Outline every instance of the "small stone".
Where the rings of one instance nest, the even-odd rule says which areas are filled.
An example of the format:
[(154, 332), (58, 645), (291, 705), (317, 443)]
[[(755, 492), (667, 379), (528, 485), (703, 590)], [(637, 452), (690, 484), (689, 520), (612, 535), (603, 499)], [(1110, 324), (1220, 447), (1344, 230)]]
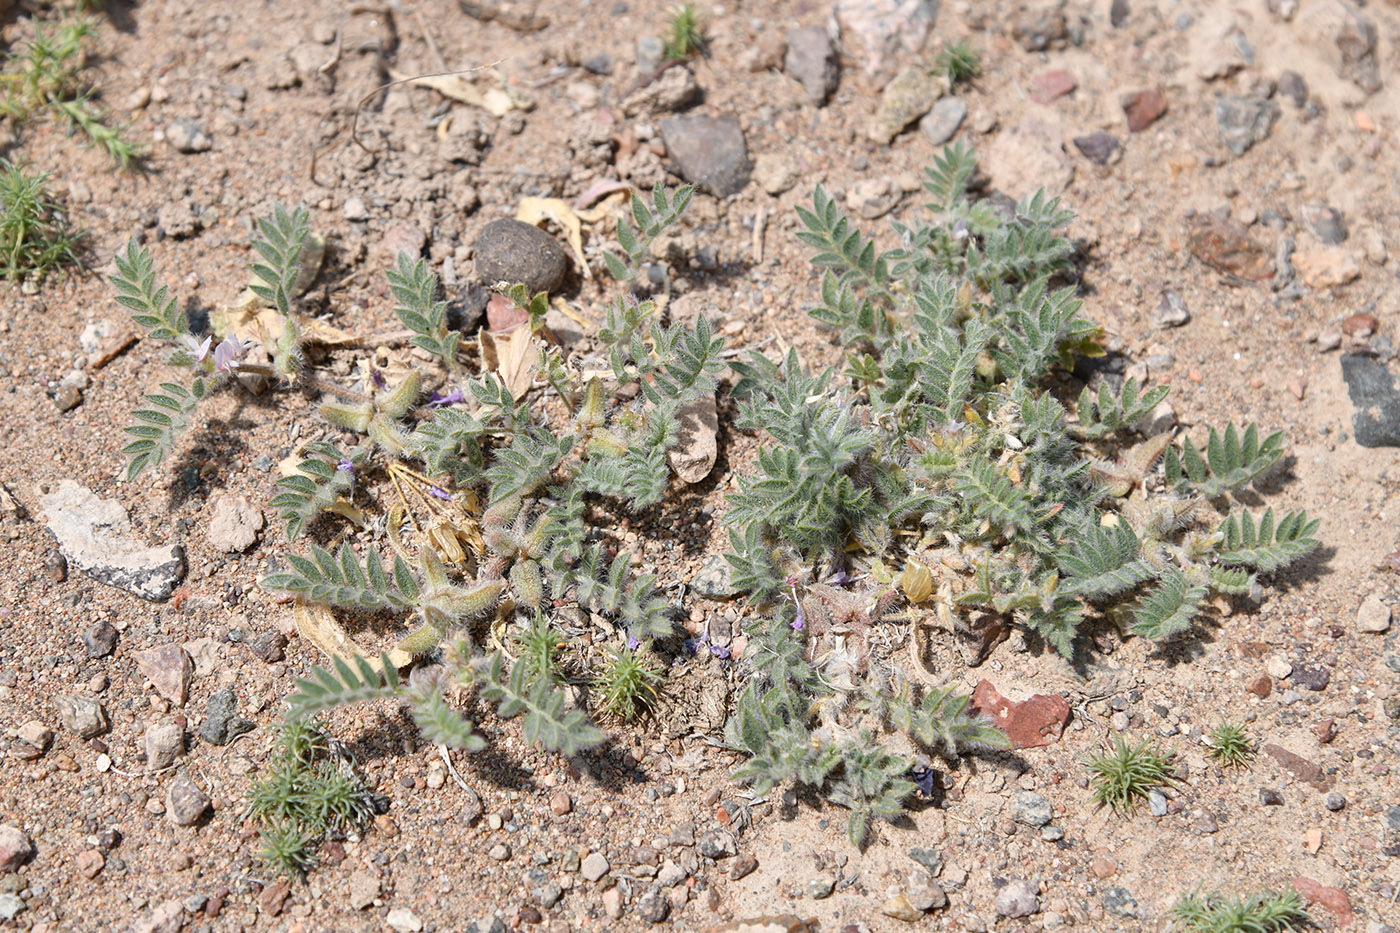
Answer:
[(199, 729), (199, 735), (205, 741), (214, 745), (224, 745), (238, 736), (251, 730), (256, 726), (248, 720), (237, 715), (238, 707), (237, 695), (233, 687), (229, 686), (218, 691), (209, 698), (205, 720)]
[(1110, 6), (1109, 15), (1110, 23), (1113, 28), (1120, 28), (1127, 20), (1130, 14), (1130, 9), (1129, 0), (1113, 0)]
[(1077, 86), (1077, 81), (1069, 71), (1062, 69), (1055, 69), (1038, 75), (1033, 81), (1030, 96), (1034, 102), (1044, 105), (1048, 105), (1058, 98), (1073, 91)]
[(74, 861), (80, 875), (89, 880), (93, 879), (101, 872), (105, 865), (105, 859), (102, 853), (94, 848), (80, 852)]
[(1362, 339), (1369, 337), (1379, 329), (1379, 321), (1374, 314), (1362, 313), (1353, 313), (1342, 320), (1341, 329), (1344, 334)]
[(764, 152), (755, 159), (753, 171), (754, 180), (769, 194), (776, 196), (791, 188), (799, 179), (799, 169), (796, 161), (788, 152)]
[(903, 192), (887, 177), (863, 179), (854, 183), (848, 191), (846, 201), (848, 209), (865, 219), (875, 219), (887, 213), (897, 205)]
[(547, 910), (553, 908), (563, 897), (563, 889), (557, 884), (553, 882), (548, 882), (536, 888), (534, 894), (541, 907)]
[(1322, 665), (1300, 665), (1293, 673), (1293, 682), (1315, 692), (1319, 692), (1325, 689), (1330, 682), (1330, 671)]
[(1090, 868), (1095, 877), (1101, 880), (1105, 880), (1113, 876), (1116, 872), (1118, 866), (1112, 861), (1106, 858), (1100, 857), (1094, 859), (1091, 863)]
[(1273, 261), (1265, 249), (1239, 224), (1209, 220), (1197, 224), (1188, 237), (1187, 246), (1192, 255), (1215, 270), (1250, 281), (1260, 281), (1272, 277), (1275, 271)]
[(814, 899), (823, 899), (830, 896), (835, 891), (836, 879), (832, 874), (822, 874), (808, 880), (806, 887), (808, 895)]
[(267, 631), (258, 635), (249, 642), (249, 650), (255, 658), (266, 663), (276, 663), (285, 659), (285, 649), (288, 644), (288, 637), (279, 631)]
[(751, 853), (742, 853), (735, 860), (730, 872), (730, 876), (731, 880), (740, 880), (753, 872), (758, 866), (758, 861)]
[(124, 590), (144, 599), (159, 602), (168, 598), (185, 573), (184, 550), (177, 546), (148, 547), (130, 535), (131, 523), (126, 510), (114, 499), (105, 500), (73, 481), (66, 479), (60, 482), (57, 490), (41, 497), (40, 502), (47, 523), (69, 563), (100, 582)]
[(60, 412), (68, 412), (80, 405), (83, 400), (82, 390), (73, 385), (60, 385), (54, 393), (54, 402)]
[[(503, 843), (497, 843), (490, 848), (487, 853), (488, 857), (495, 861), (505, 861), (511, 859), (511, 848)], [(597, 879), (588, 879), (592, 881)]]
[(1168, 809), (1168, 803), (1166, 797), (1158, 790), (1151, 790), (1148, 795), (1149, 811), (1153, 817), (1163, 817), (1167, 815)]
[(837, 87), (840, 75), (839, 58), (834, 44), (826, 29), (817, 26), (802, 28), (792, 28), (787, 31), (787, 47), (784, 59), (784, 71), (801, 84), (809, 100), (816, 106), (824, 104)]
[(175, 644), (167, 644), (137, 652), (136, 657), (137, 665), (143, 676), (152, 683), (157, 693), (176, 706), (183, 706), (186, 701), (194, 670), (193, 661), (182, 646)]
[(916, 848), (908, 850), (908, 856), (913, 860), (925, 868), (931, 877), (937, 877), (941, 872), (944, 864), (942, 855), (937, 850), (930, 848)]
[(0, 895), (0, 918), (7, 921), (12, 920), (27, 908), (25, 902), (15, 894), (9, 892)]
[(1320, 246), (1314, 248), (1300, 249), (1292, 256), (1292, 262), (1302, 280), (1309, 288), (1320, 289), (1339, 287), (1355, 280), (1361, 275), (1361, 268), (1356, 258), (1350, 251), (1337, 247)]
[(652, 889), (645, 894), (637, 901), (637, 911), (643, 920), (652, 923), (662, 923), (668, 918), (671, 907), (669, 900), (658, 890)]
[(1274, 655), (1269, 658), (1266, 663), (1266, 670), (1271, 677), (1275, 680), (1282, 680), (1287, 678), (1292, 674), (1293, 668), (1286, 658), (1280, 655)]
[(1257, 677), (1251, 682), (1247, 688), (1248, 692), (1260, 698), (1266, 698), (1272, 693), (1273, 687), (1272, 679), (1266, 674), (1262, 674)]
[(167, 720), (151, 725), (147, 730), (144, 737), (147, 770), (156, 770), (168, 767), (185, 752), (184, 731), (180, 724), (174, 721)]
[(642, 36), (635, 39), (634, 50), (634, 59), (637, 70), (643, 76), (648, 76), (658, 70), (666, 53), (665, 43), (661, 38), (654, 36)]
[(1110, 717), (1110, 724), (1114, 731), (1119, 732), (1124, 732), (1129, 728), (1130, 722), (1130, 716), (1125, 712), (1120, 711), (1113, 713)]
[(948, 903), (948, 898), (942, 886), (928, 879), (924, 879), (912, 885), (906, 892), (905, 896), (909, 903), (917, 910), (924, 912), (945, 908)]
[(1049, 823), (1053, 815), (1052, 807), (1049, 801), (1040, 795), (1030, 791), (1022, 791), (1015, 796), (1013, 805), (1012, 818), (1017, 822), (1034, 827), (1039, 827)]
[(1183, 326), (1191, 320), (1191, 314), (1180, 294), (1171, 289), (1165, 289), (1161, 294), (1157, 307), (1150, 316), (1152, 324), (1160, 329)]
[(1291, 883), (1298, 893), (1308, 900), (1326, 907), (1335, 914), (1338, 928), (1344, 928), (1350, 925), (1353, 919), (1353, 913), (1346, 892), (1340, 888), (1325, 886), (1313, 879), (1302, 876), (1295, 876)]
[(1386, 632), (1390, 627), (1392, 616), (1392, 610), (1378, 595), (1373, 593), (1366, 598), (1357, 612), (1356, 621), (1356, 626), (1359, 631), (1366, 633), (1380, 634)]
[(662, 887), (671, 887), (684, 882), (688, 876), (688, 872), (669, 858), (661, 867), (656, 876), (657, 883)]
[(919, 130), (932, 147), (942, 146), (952, 138), (964, 121), (968, 112), (967, 104), (960, 98), (955, 96), (947, 96), (939, 99), (925, 116), (920, 119)]
[(893, 896), (883, 904), (881, 910), (883, 914), (895, 919), (911, 923), (915, 922), (923, 918), (924, 912), (915, 908), (904, 894)]
[(342, 215), (347, 221), (354, 222), (364, 221), (368, 219), (369, 213), (364, 199), (359, 196), (351, 196), (344, 201), (342, 207)]
[(1108, 913), (1116, 916), (1128, 918), (1135, 918), (1140, 915), (1139, 906), (1135, 898), (1125, 887), (1110, 887), (1104, 894), (1103, 900), (1104, 910)]
[(246, 497), (222, 494), (215, 497), (212, 502), (212, 515), (209, 523), (208, 540), (215, 550), (225, 553), (241, 553), (257, 541), (257, 533), (264, 527), (264, 518), (261, 510), (253, 506)]
[(992, 720), (1011, 740), (1013, 748), (1020, 749), (1045, 746), (1058, 741), (1069, 719), (1070, 711), (1067, 701), (1062, 696), (1037, 694), (1018, 702), (1004, 698), (988, 680), (982, 680), (975, 686), (971, 701), (972, 707)]
[(85, 629), (82, 634), (82, 640), (88, 657), (94, 659), (104, 658), (111, 654), (114, 649), (118, 631), (106, 620), (101, 620)]
[(1014, 878), (1006, 883), (994, 899), (994, 907), (999, 916), (1014, 918), (1029, 916), (1039, 912), (1040, 906), (1038, 895), (1038, 886), (1035, 882), (1024, 879)]
[(1106, 165), (1113, 161), (1121, 154), (1122, 148), (1121, 144), (1117, 138), (1107, 132), (1096, 132), (1088, 135), (1077, 137), (1073, 140), (1074, 144), (1085, 157), (1097, 165)]
[(586, 881), (596, 882), (609, 872), (610, 866), (608, 860), (599, 852), (592, 852), (581, 861), (581, 873)]
[(1012, 38), (1020, 44), (1023, 49), (1032, 52), (1044, 51), (1054, 44), (1061, 44), (1068, 34), (1064, 14), (1058, 9), (1048, 6), (1043, 6), (1024, 10), (1012, 24)]
[(110, 726), (107, 714), (101, 703), (94, 699), (86, 697), (61, 695), (55, 698), (54, 702), (60, 721), (68, 731), (84, 739), (92, 738), (105, 732)]
[(0, 873), (16, 872), (35, 852), (32, 841), (23, 831), (9, 824), (0, 824)]
[(176, 151), (187, 154), (203, 152), (212, 148), (213, 140), (200, 124), (188, 119), (180, 119), (169, 123), (165, 129), (166, 140)]
[(422, 920), (411, 910), (407, 908), (400, 907), (390, 910), (383, 921), (398, 933), (420, 933), (424, 928)]
[(698, 853), (706, 858), (719, 859), (731, 857), (737, 854), (737, 844), (733, 834), (726, 830), (709, 830), (699, 837), (696, 846)]
[(734, 117), (716, 117), (704, 115), (674, 117), (661, 121), (660, 130), (663, 142), (670, 157), (675, 160), (685, 180), (708, 190), (717, 197), (723, 198), (739, 193), (748, 183), (752, 169), (742, 128)]
[[(1342, 373), (1354, 409), (1352, 419), (1353, 435), (1357, 444), (1366, 448), (1400, 446), (1400, 391), (1390, 370), (1383, 362), (1362, 354), (1343, 354), (1340, 361)], [(1379, 611), (1375, 611), (1373, 624), (1379, 624), (1382, 617)], [(1383, 616), (1388, 627), (1389, 611)]]
[(1291, 70), (1286, 70), (1280, 74), (1277, 84), (1277, 91), (1280, 96), (1290, 99), (1294, 105), (1301, 108), (1307, 102), (1308, 94), (1308, 88), (1306, 82), (1300, 74)]
[(1347, 239), (1348, 233), (1345, 221), (1340, 211), (1333, 207), (1325, 205), (1304, 205), (1302, 209), (1303, 216), (1308, 225), (1323, 243), (1331, 245), (1339, 244)]
[(41, 721), (31, 720), (22, 725), (17, 732), (19, 739), (42, 753), (47, 750), (53, 738), (53, 730)]
[(481, 282), (490, 285), (500, 282), (523, 283), (531, 294), (541, 291), (553, 293), (561, 286), (567, 273), (569, 260), (564, 248), (551, 236), (533, 225), (510, 218), (490, 222), (484, 227), (475, 244), (475, 271)]
[(906, 67), (899, 72), (883, 90), (876, 112), (867, 128), (867, 137), (881, 145), (888, 144), (909, 125), (929, 112), (944, 91), (940, 79), (922, 67)]
[(1228, 96), (1221, 98), (1216, 105), (1217, 130), (1222, 141), (1235, 156), (1241, 156), (1251, 147), (1269, 136), (1281, 110), (1277, 103), (1268, 99), (1256, 97)]
[[(664, 71), (654, 80), (637, 89), (622, 101), (622, 112), (628, 116), (677, 112), (688, 108), (704, 96), (689, 66), (674, 66)], [(587, 84), (589, 96), (596, 99), (598, 91)], [(597, 104), (581, 108), (591, 110)]]
[(187, 774), (181, 773), (171, 784), (166, 797), (166, 813), (177, 826), (189, 826), (198, 821), (210, 807), (211, 800), (194, 782)]
[(550, 803), (551, 811), (557, 816), (562, 816), (571, 812), (572, 808), (572, 801), (568, 793), (563, 791), (557, 791), (551, 798)]
[(1347, 801), (1345, 796), (1338, 792), (1334, 791), (1328, 793), (1325, 799), (1325, 805), (1328, 810), (1334, 812), (1338, 812), (1345, 808)]
[(1166, 99), (1163, 89), (1158, 86), (1131, 94), (1123, 100), (1122, 107), (1126, 117), (1129, 131), (1134, 133), (1143, 131), (1154, 122), (1166, 111)]
[(616, 887), (612, 887), (603, 893), (602, 899), (605, 915), (612, 920), (621, 918), (623, 911), (622, 892)]
[(364, 871), (356, 871), (351, 876), (348, 883), (349, 892), (348, 899), (351, 908), (357, 911), (366, 909), (371, 906), (380, 893), (381, 885), (379, 878)]

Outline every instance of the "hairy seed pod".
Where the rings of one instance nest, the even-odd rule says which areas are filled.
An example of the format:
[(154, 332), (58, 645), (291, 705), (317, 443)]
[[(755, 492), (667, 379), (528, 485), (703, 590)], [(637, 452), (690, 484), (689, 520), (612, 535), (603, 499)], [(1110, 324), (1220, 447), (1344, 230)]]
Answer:
[(933, 576), (928, 566), (921, 562), (910, 560), (903, 571), (900, 584), (905, 596), (912, 605), (922, 602), (930, 597), (933, 591)]
[(532, 560), (522, 560), (514, 563), (509, 572), (509, 578), (520, 602), (531, 608), (537, 608), (544, 599), (544, 590), (538, 562)]

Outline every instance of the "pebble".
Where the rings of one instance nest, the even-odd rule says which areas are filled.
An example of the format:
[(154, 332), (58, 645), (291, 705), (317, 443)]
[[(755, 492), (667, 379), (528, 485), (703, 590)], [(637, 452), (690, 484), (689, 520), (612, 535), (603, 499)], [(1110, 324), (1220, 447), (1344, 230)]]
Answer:
[(661, 73), (657, 78), (626, 97), (622, 103), (622, 111), (630, 117), (644, 114), (673, 113), (686, 109), (704, 96), (689, 67), (683, 66), (674, 66)]
[(610, 863), (601, 853), (593, 852), (582, 860), (581, 867), (581, 873), (586, 881), (595, 882), (602, 878), (610, 870)]
[(1032, 82), (1032, 88), (1030, 94), (1031, 99), (1037, 103), (1044, 105), (1048, 105), (1058, 98), (1073, 91), (1077, 86), (1077, 81), (1069, 71), (1062, 69), (1055, 69), (1038, 75)]
[(199, 123), (188, 119), (178, 119), (168, 124), (165, 129), (165, 136), (168, 143), (178, 152), (189, 154), (207, 151), (213, 147), (213, 140)]
[(1294, 254), (1292, 261), (1299, 275), (1310, 289), (1323, 289), (1337, 287), (1350, 283), (1361, 275), (1361, 268), (1356, 258), (1350, 251), (1337, 247), (1319, 246), (1314, 248), (1300, 249)]
[(1151, 790), (1148, 795), (1149, 810), (1152, 816), (1157, 817), (1162, 817), (1166, 815), (1168, 811), (1168, 803), (1164, 794), (1157, 790)]
[(1343, 354), (1340, 359), (1342, 373), (1354, 411), (1352, 417), (1353, 436), (1357, 444), (1367, 448), (1400, 446), (1400, 390), (1393, 375), (1384, 363), (1367, 355), (1357, 354)]
[(651, 923), (662, 923), (668, 918), (671, 907), (670, 902), (663, 893), (653, 888), (645, 894), (638, 900), (637, 910), (641, 918)]
[(738, 121), (732, 117), (716, 117), (705, 115), (670, 117), (660, 123), (661, 137), (668, 153), (677, 164), (684, 179), (722, 198), (737, 194), (748, 184), (752, 168), (743, 131)]
[(1279, 76), (1276, 89), (1278, 94), (1292, 101), (1294, 105), (1301, 108), (1307, 102), (1308, 94), (1308, 88), (1306, 82), (1302, 76), (1293, 70), (1285, 70)]
[(612, 887), (603, 893), (602, 902), (606, 916), (611, 919), (620, 919), (623, 913), (622, 892), (616, 887)]
[(88, 657), (92, 659), (99, 659), (109, 656), (114, 649), (118, 634), (115, 628), (106, 620), (102, 620), (95, 623), (84, 630), (81, 637)]
[(636, 38), (634, 45), (634, 59), (637, 70), (642, 76), (649, 76), (659, 69), (666, 51), (664, 41), (659, 37), (647, 35)]
[(1085, 157), (1097, 165), (1106, 165), (1118, 158), (1122, 151), (1122, 145), (1116, 137), (1106, 132), (1096, 132), (1091, 134), (1074, 138), (1073, 143)]
[(910, 59), (923, 48), (938, 16), (939, 0), (838, 0), (834, 11), (844, 46), (851, 38), (863, 51), (862, 66), (867, 75), (888, 75), (888, 69)]
[(564, 248), (552, 237), (535, 226), (513, 219), (504, 219), (491, 222), (484, 227), (475, 244), (475, 268), (478, 279), (488, 286), (498, 282), (523, 283), (531, 294), (542, 291), (552, 293), (561, 286), (567, 273), (569, 260)]
[(0, 894), (0, 919), (12, 920), (27, 908), (25, 902), (15, 894), (9, 893)]
[(356, 871), (351, 876), (348, 883), (349, 894), (348, 899), (351, 908), (355, 910), (363, 910), (371, 906), (380, 893), (381, 885), (379, 878), (365, 871)]
[(423, 921), (410, 909), (402, 907), (398, 907), (389, 911), (383, 921), (399, 933), (418, 933), (424, 929)]
[(1273, 687), (1272, 678), (1265, 674), (1257, 676), (1247, 687), (1248, 692), (1260, 698), (1266, 698), (1272, 693)]
[(177, 706), (183, 706), (186, 701), (194, 670), (193, 661), (185, 650), (178, 644), (167, 644), (136, 652), (136, 662), (142, 676), (152, 683), (158, 695)]
[(75, 860), (76, 867), (81, 875), (88, 880), (95, 878), (105, 866), (105, 859), (101, 852), (95, 849), (90, 849), (79, 853)]
[(54, 698), (54, 702), (61, 723), (70, 732), (84, 739), (92, 738), (105, 732), (109, 727), (109, 721), (106, 711), (100, 702), (92, 698), (77, 696), (61, 695)]
[(838, 86), (840, 74), (839, 59), (836, 48), (827, 30), (819, 26), (792, 28), (787, 31), (787, 47), (784, 59), (784, 71), (801, 84), (809, 100), (816, 106), (823, 105)]
[(1193, 256), (1215, 270), (1251, 281), (1262, 281), (1274, 275), (1274, 265), (1267, 251), (1242, 227), (1232, 222), (1208, 221), (1197, 224), (1188, 237), (1187, 246)]
[(1130, 716), (1125, 712), (1119, 711), (1112, 714), (1110, 718), (1110, 726), (1117, 732), (1124, 732), (1130, 727)]
[(1042, 796), (1031, 791), (1021, 791), (1015, 796), (1012, 813), (1013, 819), (1017, 822), (1034, 827), (1039, 827), (1049, 823), (1053, 815), (1052, 807), (1049, 801)]
[(930, 848), (920, 848), (916, 847), (910, 849), (907, 854), (914, 861), (925, 868), (931, 877), (937, 877), (941, 872), (944, 865), (942, 855), (937, 850)]
[(1344, 219), (1340, 211), (1334, 207), (1323, 205), (1303, 205), (1302, 210), (1303, 217), (1307, 224), (1323, 243), (1331, 245), (1340, 244), (1348, 238), (1348, 232)]
[(56, 390), (53, 397), (56, 406), (60, 412), (69, 412), (83, 402), (83, 391), (73, 384), (61, 384)]
[(7, 824), (0, 824), (0, 873), (16, 872), (34, 853), (34, 845), (29, 836), (17, 827)]
[(1063, 696), (1035, 694), (1022, 701), (1011, 701), (1001, 695), (990, 681), (982, 680), (975, 686), (971, 701), (972, 707), (992, 720), (1010, 739), (1013, 748), (1018, 749), (1046, 746), (1059, 740), (1070, 717), (1070, 708)]
[(562, 816), (570, 813), (573, 807), (572, 801), (568, 793), (563, 791), (557, 791), (551, 798), (550, 803), (551, 811), (557, 816)]
[(42, 752), (47, 750), (53, 738), (53, 730), (41, 721), (31, 720), (19, 727), (17, 736), (20, 740)]
[(185, 753), (184, 730), (178, 722), (167, 720), (149, 726), (144, 736), (147, 770), (156, 770), (165, 768), (174, 763), (177, 758)]
[(234, 687), (228, 686), (210, 696), (205, 719), (199, 729), (199, 735), (205, 741), (214, 745), (224, 745), (238, 736), (255, 728), (252, 722), (238, 715), (238, 700)]
[(1039, 912), (1040, 906), (1038, 895), (1038, 886), (1036, 882), (1017, 878), (1013, 878), (1006, 883), (995, 897), (994, 906), (998, 916), (1013, 918), (1029, 916)]
[(751, 853), (743, 853), (736, 858), (730, 872), (730, 876), (731, 880), (740, 880), (753, 872), (758, 866), (758, 861)]
[(257, 540), (257, 535), (264, 525), (264, 516), (260, 509), (253, 506), (246, 497), (227, 494), (220, 494), (213, 499), (208, 531), (208, 540), (215, 550), (224, 553), (238, 553), (244, 551)]
[(1293, 681), (1298, 684), (1314, 692), (1319, 692), (1325, 689), (1330, 682), (1330, 671), (1322, 665), (1301, 665), (1293, 671)]
[(190, 826), (201, 818), (210, 807), (211, 800), (194, 782), (187, 774), (181, 773), (171, 784), (166, 797), (166, 812), (172, 822), (180, 826)]
[(1191, 320), (1191, 313), (1180, 294), (1171, 289), (1165, 289), (1161, 294), (1158, 304), (1150, 316), (1151, 323), (1159, 329), (1163, 329), (1183, 326)]
[(1334, 812), (1338, 812), (1345, 808), (1347, 801), (1345, 796), (1338, 792), (1334, 791), (1328, 793), (1325, 799), (1325, 805), (1328, 810)]
[(1165, 112), (1166, 106), (1165, 92), (1158, 86), (1129, 94), (1122, 102), (1122, 106), (1130, 133), (1140, 132), (1152, 124)]
[(876, 143), (886, 145), (908, 126), (929, 112), (943, 92), (943, 82), (924, 67), (906, 67), (899, 72), (883, 90), (876, 111), (867, 128), (867, 136)]
[(830, 896), (834, 891), (837, 879), (829, 873), (824, 873), (808, 880), (806, 887), (808, 895), (814, 899), (823, 899)]
[(267, 631), (256, 636), (248, 644), (249, 652), (259, 660), (270, 664), (279, 662), (285, 659), (285, 649), (289, 643), (286, 635), (279, 631)]
[(792, 188), (799, 178), (799, 169), (796, 160), (786, 151), (780, 152), (765, 152), (758, 155), (754, 161), (753, 177), (767, 194), (776, 196)]
[(69, 563), (105, 585), (110, 585), (156, 603), (167, 599), (185, 574), (184, 549), (171, 545), (150, 547), (130, 535), (131, 523), (126, 511), (115, 499), (102, 499), (90, 490), (66, 478), (55, 491), (41, 497), (40, 504), (47, 523)]
[(737, 844), (733, 834), (726, 830), (709, 830), (700, 836), (697, 842), (696, 847), (699, 854), (707, 858), (718, 859), (731, 857), (737, 854)]
[(1390, 626), (1392, 618), (1392, 610), (1378, 595), (1373, 593), (1366, 598), (1358, 610), (1356, 618), (1356, 626), (1359, 631), (1366, 633), (1378, 634), (1386, 632)]
[(1218, 133), (1223, 143), (1237, 156), (1241, 156), (1251, 147), (1269, 136), (1281, 110), (1277, 103), (1266, 98), (1229, 95), (1221, 98), (1216, 105), (1216, 117)]
[(1103, 899), (1104, 911), (1115, 916), (1129, 918), (1135, 918), (1139, 916), (1139, 905), (1135, 898), (1126, 888), (1115, 886), (1105, 891)]
[(1061, 44), (1068, 34), (1064, 15), (1059, 9), (1049, 6), (1040, 6), (1023, 10), (1012, 25), (1012, 38), (1019, 43), (1024, 50), (1032, 52), (1044, 51), (1054, 44)]
[(881, 910), (883, 914), (895, 919), (911, 923), (915, 922), (923, 918), (924, 912), (914, 907), (905, 895), (901, 894), (892, 897), (883, 904)]
[[(512, 854), (510, 847), (503, 843), (497, 843), (490, 848), (487, 853), (488, 857), (496, 861), (505, 861), (510, 859)], [(588, 879), (592, 881), (597, 879)]]
[(1266, 672), (1275, 680), (1282, 680), (1288, 678), (1291, 674), (1293, 669), (1291, 664), (1282, 655), (1275, 655), (1266, 660)]
[(939, 99), (919, 123), (919, 131), (932, 146), (942, 146), (952, 138), (964, 121), (968, 112), (967, 104), (958, 96), (947, 96)]
[(854, 183), (848, 191), (846, 198), (847, 209), (867, 220), (879, 218), (894, 208), (902, 197), (902, 190), (888, 177), (862, 179)]
[(342, 204), (342, 215), (347, 221), (358, 222), (368, 220), (369, 214), (365, 200), (361, 197), (356, 195), (347, 198)]

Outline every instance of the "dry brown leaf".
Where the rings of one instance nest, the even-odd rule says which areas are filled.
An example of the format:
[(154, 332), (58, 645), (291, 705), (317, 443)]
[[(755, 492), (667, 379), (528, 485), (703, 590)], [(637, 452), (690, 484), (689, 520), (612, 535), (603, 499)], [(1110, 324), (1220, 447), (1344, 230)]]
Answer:
[[(364, 657), (375, 671), (382, 672), (382, 664), (379, 657), (368, 657), (351, 638), (349, 634), (334, 616), (326, 607), (315, 604), (305, 604), (298, 600), (293, 609), (294, 621), (300, 635), (330, 659), (340, 658), (351, 662), (358, 657)], [(399, 669), (408, 665), (414, 660), (411, 655), (396, 648), (386, 652), (390, 663)]]
[(678, 446), (668, 452), (668, 462), (679, 478), (687, 484), (695, 484), (705, 479), (713, 468), (717, 458), (717, 430), (718, 426), (716, 402), (712, 394), (691, 402), (679, 409), (677, 416), (680, 425)]
[[(210, 326), (215, 336), (222, 338), (232, 334), (244, 340), (271, 346), (283, 333), (283, 317), (274, 309), (262, 306), (257, 296), (246, 291), (237, 304), (210, 312)], [(302, 339), (308, 342), (331, 346), (359, 344), (358, 338), (324, 321), (294, 316)]]
[(608, 195), (593, 207), (588, 209), (575, 209), (575, 214), (583, 223), (594, 224), (614, 216), (619, 210), (630, 204), (631, 194), (631, 188), (624, 186)]
[(415, 76), (389, 69), (391, 80), (403, 82), (412, 86), (429, 88), (450, 99), (482, 109), (499, 118), (514, 109), (527, 111), (533, 108), (534, 102), (527, 95), (509, 88), (491, 87), (482, 90), (460, 73), (438, 74)]
[(570, 245), (573, 249), (575, 257), (584, 277), (591, 278), (591, 272), (587, 264), (582, 247), (580, 219), (567, 203), (557, 198), (524, 197), (520, 202), (517, 213), (517, 220), (537, 227), (542, 220), (551, 220), (563, 230)]
[(483, 328), (479, 331), (479, 343), (484, 366), (500, 376), (515, 399), (520, 399), (532, 387), (534, 376), (538, 368), (538, 353), (528, 323), (523, 323), (508, 331), (494, 334)]

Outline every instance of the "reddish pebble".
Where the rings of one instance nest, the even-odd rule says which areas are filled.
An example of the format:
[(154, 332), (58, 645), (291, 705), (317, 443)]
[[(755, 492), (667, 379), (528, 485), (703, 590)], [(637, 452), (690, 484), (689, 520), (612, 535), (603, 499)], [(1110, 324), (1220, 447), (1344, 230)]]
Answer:
[(1162, 115), (1166, 108), (1166, 100), (1162, 87), (1156, 87), (1130, 94), (1123, 102), (1123, 109), (1127, 118), (1128, 125), (1130, 132), (1139, 132), (1145, 129)]
[(555, 793), (551, 798), (551, 809), (554, 814), (560, 816), (570, 813), (572, 809), (572, 802), (570, 796), (566, 793), (561, 791)]
[(1288, 383), (1288, 390), (1300, 401), (1304, 399), (1308, 385), (1308, 379), (1304, 376), (1300, 376)]
[(1038, 104), (1049, 104), (1059, 97), (1073, 91), (1077, 86), (1076, 80), (1071, 73), (1063, 69), (1056, 69), (1037, 76), (1034, 80), (1030, 96)]
[(1302, 896), (1308, 900), (1325, 906), (1336, 915), (1339, 928), (1349, 926), (1353, 918), (1351, 907), (1346, 892), (1339, 888), (1323, 886), (1320, 882), (1304, 876), (1297, 876), (1292, 879), (1292, 884)]
[(1379, 326), (1379, 321), (1374, 315), (1366, 313), (1356, 313), (1345, 318), (1341, 325), (1342, 332), (1350, 336), (1359, 337), (1368, 336), (1376, 332)]
[(1330, 718), (1313, 723), (1311, 728), (1321, 744), (1328, 744), (1335, 738), (1337, 731), (1335, 718)]
[(211, 918), (218, 917), (221, 912), (224, 902), (222, 897), (217, 895), (209, 898), (205, 903), (204, 910), (206, 917)]
[(1117, 870), (1117, 864), (1110, 860), (1103, 858), (1096, 858), (1091, 865), (1091, 871), (1099, 880), (1105, 880), (1113, 876)]
[(1065, 698), (1055, 695), (1037, 694), (1019, 702), (1003, 697), (990, 681), (983, 680), (975, 687), (971, 700), (972, 707), (986, 716), (1010, 738), (1013, 747), (1018, 749), (1045, 746), (1059, 739), (1069, 718), (1070, 710)]
[(497, 293), (492, 295), (488, 302), (486, 313), (489, 330), (494, 333), (507, 331), (519, 325), (528, 319), (528, 312), (518, 308), (510, 298), (502, 294)]
[(92, 879), (101, 872), (105, 864), (105, 859), (100, 851), (93, 849), (82, 852), (77, 856), (76, 863), (79, 872), (87, 879)]
[(1248, 692), (1260, 698), (1266, 698), (1271, 695), (1273, 688), (1272, 678), (1266, 674), (1262, 674), (1251, 682), (1247, 688)]

